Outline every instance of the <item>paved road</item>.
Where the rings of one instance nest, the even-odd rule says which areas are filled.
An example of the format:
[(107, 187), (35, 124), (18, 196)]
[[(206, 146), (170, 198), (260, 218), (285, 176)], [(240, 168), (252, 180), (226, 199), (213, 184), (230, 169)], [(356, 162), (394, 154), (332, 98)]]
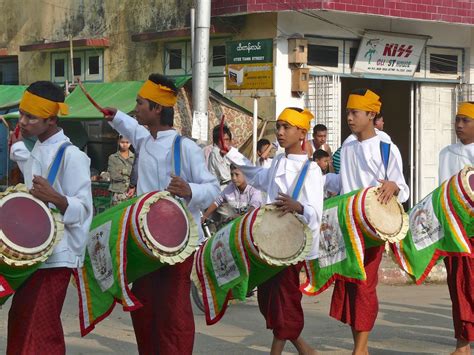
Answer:
[[(376, 326), (371, 336), (371, 354), (380, 355), (405, 354), (448, 354), (454, 345), (449, 296), (446, 285), (400, 286), (381, 285), (379, 289), (380, 311)], [(255, 298), (246, 303), (230, 305), (223, 319), (215, 326), (206, 326), (204, 316), (195, 311), (196, 330), (195, 354), (268, 354), (272, 337), (270, 332), (266, 330), (263, 319), (259, 313)], [(108, 319), (99, 324), (93, 332), (84, 338), (80, 338), (77, 310), (77, 300), (74, 289), (70, 288), (63, 315), (68, 354), (137, 354), (130, 316), (117, 307)], [(316, 298), (303, 298), (305, 314), (305, 327), (303, 335), (309, 342), (324, 354), (350, 354), (352, 341), (349, 328), (337, 322), (328, 316), (331, 289)], [(9, 304), (0, 309), (0, 353), (4, 353), (6, 345), (6, 320)], [(288, 355), (296, 352), (289, 344), (286, 349)]]

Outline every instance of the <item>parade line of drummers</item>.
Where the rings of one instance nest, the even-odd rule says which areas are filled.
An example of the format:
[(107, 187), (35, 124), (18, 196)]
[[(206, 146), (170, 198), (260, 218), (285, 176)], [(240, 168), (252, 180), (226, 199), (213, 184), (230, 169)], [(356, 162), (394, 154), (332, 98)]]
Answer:
[[(120, 135), (118, 152), (108, 159), (114, 207), (93, 217), (90, 170), (90, 158), (73, 145), (58, 125), (58, 114), (67, 115), (68, 109), (63, 90), (51, 82), (37, 81), (27, 88), (20, 102), (19, 130), (10, 134), (10, 155), (23, 173), (27, 193), (48, 205), (63, 226), (63, 230), (46, 258), (19, 285), (13, 275), (24, 272), (19, 262), (6, 262), (0, 258), (0, 291), (10, 288), (12, 300), (8, 316), (7, 354), (65, 354), (65, 342), (60, 316), (70, 279), (74, 275), (77, 289), (83, 294), (80, 310), (83, 335), (108, 314), (116, 299), (130, 311), (139, 354), (192, 354), (195, 329), (190, 295), (191, 279), (197, 279), (205, 300), (208, 325), (219, 321), (228, 300), (256, 285), (259, 308), (273, 334), (270, 354), (281, 354), (288, 340), (301, 355), (318, 353), (301, 336), (304, 324), (300, 272), (305, 266), (309, 280), (307, 286), (320, 292), (334, 282), (330, 316), (351, 327), (354, 343), (353, 354), (368, 354), (368, 339), (377, 317), (379, 306), (376, 291), (378, 270), (387, 239), (377, 239), (385, 227), (376, 229), (378, 213), (382, 225), (391, 223), (390, 210), (409, 199), (409, 190), (403, 175), (403, 164), (399, 150), (386, 133), (376, 128), (375, 121), (380, 118), (382, 99), (369, 89), (354, 90), (347, 99), (347, 122), (352, 134), (334, 154), (319, 136), (326, 134), (324, 126), (316, 125), (311, 142), (305, 141), (314, 115), (307, 109), (287, 107), (276, 118), (276, 143), (261, 139), (258, 145), (259, 156), (255, 166), (232, 146), (230, 130), (223, 123), (213, 130), (213, 146), (203, 149), (188, 137), (181, 137), (173, 127), (174, 107), (177, 101), (177, 90), (172, 80), (160, 74), (151, 74), (137, 94), (134, 117), (111, 107), (102, 109), (105, 119)], [(474, 251), (473, 232), (474, 198), (474, 103), (462, 102), (458, 109), (453, 125), (459, 142), (444, 148), (439, 154), (439, 188), (422, 201), (416, 217), (418, 222), (404, 229), (410, 240), (398, 238), (391, 246), (402, 268), (422, 281), (439, 256), (445, 256), (456, 343), (454, 354), (471, 354), (470, 344), (474, 339)], [(228, 224), (207, 241), (200, 225), (225, 205), (231, 206), (223, 218)], [(24, 208), (18, 211), (26, 225), (40, 235), (44, 226), (35, 222), (41, 210)], [(131, 174), (130, 143), (135, 149), (136, 192), (122, 176)], [(302, 232), (301, 246), (285, 245), (291, 229)], [(151, 242), (142, 235), (156, 232), (166, 234), (161, 240)], [(23, 137), (38, 137), (31, 152), (23, 142)], [(13, 234), (4, 229), (5, 238), (13, 240), (12, 245), (23, 242)], [(99, 239), (104, 236), (115, 244), (104, 249)], [(133, 253), (122, 248), (133, 240), (136, 245)], [(149, 250), (155, 245), (164, 252), (162, 258)], [(282, 259), (297, 251), (300, 255), (288, 263)], [(370, 204), (371, 208), (358, 215), (352, 211)], [(167, 200), (163, 208), (154, 208), (157, 199)], [(102, 294), (112, 293), (110, 308)], [(268, 216), (276, 213), (274, 229)], [(176, 219), (169, 211), (177, 211), (183, 215)], [(272, 160), (269, 156), (276, 145), (278, 149)], [(91, 259), (94, 253), (103, 255), (102, 259)], [(190, 237), (182, 242), (179, 232)], [(8, 191), (2, 195), (6, 205)], [(153, 219), (146, 213), (161, 216)], [(19, 257), (13, 251), (9, 258)]]

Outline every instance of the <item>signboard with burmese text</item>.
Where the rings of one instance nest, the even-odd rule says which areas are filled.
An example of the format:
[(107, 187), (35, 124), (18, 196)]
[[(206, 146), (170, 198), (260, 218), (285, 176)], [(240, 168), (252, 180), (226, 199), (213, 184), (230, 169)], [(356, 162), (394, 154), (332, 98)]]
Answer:
[(261, 39), (257, 40), (243, 40), (226, 42), (226, 86), (227, 90), (246, 90), (273, 89), (273, 39)]

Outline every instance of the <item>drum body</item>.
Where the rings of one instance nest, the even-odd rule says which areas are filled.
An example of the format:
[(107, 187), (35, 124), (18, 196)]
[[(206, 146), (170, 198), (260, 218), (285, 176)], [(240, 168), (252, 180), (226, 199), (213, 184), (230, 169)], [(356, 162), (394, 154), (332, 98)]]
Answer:
[(328, 199), (324, 202), (318, 258), (304, 263), (308, 281), (301, 287), (302, 292), (308, 295), (316, 295), (324, 291), (337, 279), (358, 283), (367, 280), (364, 266), (364, 249), (384, 245), (386, 241), (392, 242), (405, 236), (408, 228), (408, 219), (402, 207), (394, 196), (387, 205), (382, 205), (377, 199), (378, 195), (377, 188), (370, 187), (361, 190), (357, 190), (347, 194)]
[(405, 239), (391, 246), (396, 259), (402, 269), (412, 276), (417, 284), (422, 283), (441, 256), (464, 256), (473, 255), (468, 238), (474, 237), (474, 167), (466, 167), (443, 183), (409, 211), (410, 230)]
[[(54, 214), (44, 203), (25, 192), (26, 188), (18, 186), (1, 194), (0, 211), (0, 274), (6, 281), (13, 292), (49, 257), (63, 230), (63, 226), (58, 216)], [(0, 305), (8, 298), (0, 298)]]
[(290, 214), (280, 217), (280, 212), (273, 206), (266, 206), (249, 212), (224, 226), (200, 248), (196, 256), (193, 277), (197, 287), (202, 290), (207, 324), (214, 324), (223, 316), (228, 302), (231, 297), (244, 300), (248, 291), (269, 279), (288, 266), (302, 261), (311, 250), (312, 242), (312, 233), (304, 223), (294, 215)]
[(90, 230), (84, 265), (77, 273), (76, 278), (79, 286), (81, 331), (83, 336), (90, 332), (99, 321), (109, 314), (116, 302), (121, 303), (127, 312), (141, 307), (140, 301), (131, 292), (129, 284), (141, 277), (164, 266), (182, 262), (194, 252), (198, 245), (198, 232), (192, 216), (184, 204), (166, 192), (151, 192), (122, 203), (98, 215), (93, 219)]

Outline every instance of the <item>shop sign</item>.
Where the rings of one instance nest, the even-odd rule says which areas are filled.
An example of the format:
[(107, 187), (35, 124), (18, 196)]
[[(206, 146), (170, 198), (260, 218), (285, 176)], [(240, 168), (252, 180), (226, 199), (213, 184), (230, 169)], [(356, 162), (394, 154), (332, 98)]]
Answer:
[(268, 89), (273, 89), (273, 39), (260, 39), (258, 40), (243, 40), (226, 42), (226, 86), (227, 90), (245, 90)]
[(366, 31), (361, 41), (352, 71), (353, 74), (375, 74), (384, 75), (413, 76), (420, 60), (421, 55), (429, 37), (427, 36), (420, 36), (380, 32)]

